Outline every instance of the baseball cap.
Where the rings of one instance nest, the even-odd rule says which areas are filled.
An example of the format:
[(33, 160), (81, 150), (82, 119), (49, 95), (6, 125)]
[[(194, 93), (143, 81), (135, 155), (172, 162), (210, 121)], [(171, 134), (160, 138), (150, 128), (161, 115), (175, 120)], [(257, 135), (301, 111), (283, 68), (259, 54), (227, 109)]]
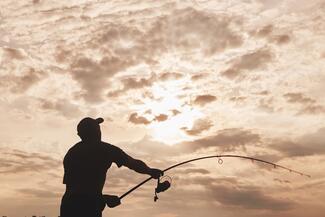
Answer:
[(85, 117), (87, 118), (83, 118), (78, 124), (77, 127), (77, 131), (79, 135), (82, 135), (89, 134), (89, 132), (92, 132), (99, 128), (99, 124), (104, 122), (104, 120), (103, 118), (99, 118), (95, 119), (89, 117)]

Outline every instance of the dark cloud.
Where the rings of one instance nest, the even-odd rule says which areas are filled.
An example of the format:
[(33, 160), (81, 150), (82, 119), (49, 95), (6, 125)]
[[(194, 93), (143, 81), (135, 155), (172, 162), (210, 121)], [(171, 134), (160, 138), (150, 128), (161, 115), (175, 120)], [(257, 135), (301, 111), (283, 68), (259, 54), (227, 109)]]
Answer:
[(203, 106), (216, 100), (217, 98), (217, 97), (212, 95), (206, 94), (208, 95), (202, 95), (196, 96), (196, 97), (193, 103), (197, 105)]
[(287, 44), (291, 39), (290, 35), (286, 34), (280, 34), (276, 33), (275, 28), (273, 25), (267, 25), (257, 30), (251, 32), (251, 36), (252, 35), (259, 38), (264, 38), (268, 40), (269, 42), (278, 44), (279, 45)]
[[(142, 124), (147, 125), (155, 121), (160, 122), (167, 121), (169, 116), (165, 114), (160, 114), (155, 116), (154, 118), (150, 120), (143, 116), (141, 116), (137, 113), (132, 113), (129, 117), (129, 122), (130, 122), (134, 124)], [(151, 114), (151, 110), (150, 113), (146, 113), (149, 114)]]
[(42, 1), (40, 0), (33, 0), (33, 2), (32, 0), (33, 4), (38, 4)]
[(171, 110), (171, 111), (173, 115), (174, 116), (175, 116), (181, 113), (181, 112), (176, 109), (175, 109)]
[(288, 157), (301, 156), (320, 155), (324, 155), (325, 153), (325, 128), (321, 128), (316, 132), (311, 134), (307, 134), (301, 137), (294, 140), (281, 140), (273, 141), (273, 143), (269, 146), (272, 148), (278, 151), (283, 155)]
[(30, 153), (18, 150), (12, 149), (14, 150), (7, 150), (1, 149), (0, 168), (0, 174), (16, 174), (26, 172), (39, 173), (43, 173), (48, 171), (52, 169), (56, 169), (61, 165), (61, 161), (44, 154), (34, 153)]
[(159, 80), (165, 81), (168, 80), (176, 80), (182, 78), (184, 75), (182, 73), (174, 72), (166, 72), (159, 75)]
[(3, 48), (7, 57), (11, 60), (14, 59), (21, 60), (25, 58), (25, 56), (21, 50), (12, 48)]
[(0, 85), (5, 87), (9, 87), (10, 91), (14, 93), (23, 93), (39, 82), (47, 76), (44, 72), (33, 69), (35, 68), (31, 68), (20, 76), (16, 75), (6, 75), (0, 76)]
[(114, 56), (107, 56), (103, 57), (100, 61), (96, 61), (92, 59), (85, 57), (81, 56), (74, 60), (74, 61), (71, 65), (71, 74), (73, 78), (81, 85), (81, 90), (78, 96), (82, 97), (84, 99), (89, 102), (100, 102), (103, 98), (102, 94), (109, 86), (109, 79), (115, 74), (131, 65), (132, 60), (122, 59), (118, 57)]
[(308, 105), (301, 109), (298, 113), (298, 115), (308, 114), (311, 115), (324, 114), (325, 112), (325, 107), (323, 105), (311, 104), (313, 105)]
[(291, 210), (296, 205), (292, 201), (280, 198), (275, 198), (267, 195), (263, 193), (260, 189), (252, 187), (246, 186), (241, 186), (219, 185), (214, 185), (209, 187), (211, 197), (223, 205), (228, 206), (240, 207), (246, 209), (261, 209), (278, 211)]
[(317, 104), (316, 100), (306, 96), (302, 93), (296, 92), (298, 93), (288, 93), (284, 94), (284, 96), (288, 103), (296, 104), (301, 105), (297, 114), (298, 115), (312, 115), (325, 113), (325, 107), (322, 105)]
[(49, 101), (51, 100), (45, 99), (39, 99), (40, 104), (40, 108), (45, 111), (53, 111), (57, 112), (62, 115), (68, 118), (72, 118), (80, 116), (82, 113), (78, 106), (70, 101), (66, 99), (60, 99)]
[(290, 184), (291, 182), (291, 181), (277, 178), (272, 179), (276, 182), (280, 183), (281, 184)]
[(147, 78), (127, 78), (121, 79), (122, 87), (122, 88), (109, 92), (108, 95), (110, 97), (116, 97), (126, 92), (131, 90), (144, 88), (146, 87), (150, 87), (156, 82), (171, 80), (175, 80), (179, 79), (184, 76), (180, 73), (165, 72), (158, 75), (153, 73)]
[(234, 79), (240, 75), (245, 71), (250, 71), (260, 69), (266, 66), (273, 58), (273, 54), (269, 49), (263, 48), (265, 49), (260, 49), (250, 53), (244, 55), (232, 61), (231, 62), (231, 66), (227, 69), (226, 70), (221, 72), (221, 75), (226, 77), (230, 79)]
[(258, 108), (266, 112), (273, 113), (271, 112), (275, 112), (275, 108), (273, 104), (273, 98), (271, 97), (269, 98), (264, 98), (260, 99), (258, 104)]
[(142, 88), (147, 86), (151, 86), (153, 82), (154, 81), (156, 76), (154, 75), (147, 79), (143, 78), (142, 78), (138, 80), (131, 78), (123, 79), (122, 82), (124, 86), (124, 89), (135, 89)]
[(178, 170), (176, 171), (178, 175), (181, 174), (190, 175), (188, 174), (193, 174), (206, 175), (210, 174), (210, 171), (206, 170), (207, 169), (195, 168), (187, 168), (189, 169), (184, 169)]
[(302, 93), (285, 93), (287, 94), (282, 95), (286, 98), (287, 102), (292, 103), (299, 103), (304, 104), (313, 103), (316, 101), (312, 99), (308, 97), (307, 97)]
[(121, 80), (122, 85), (123, 87), (114, 91), (109, 92), (108, 95), (110, 97), (116, 97), (130, 90), (135, 89), (139, 89), (152, 86), (154, 82), (155, 82), (157, 77), (156, 74), (152, 74), (149, 78), (139, 78), (141, 79), (133, 78), (126, 78)]
[(277, 43), (275, 44), (281, 45), (286, 44), (290, 42), (291, 38), (290, 36), (286, 34), (281, 34), (283, 35), (276, 35), (271, 38), (271, 41)]
[[(218, 15), (196, 10), (192, 8), (185, 8), (187, 9), (175, 10), (169, 14), (161, 16), (146, 25), (146, 29), (138, 28), (134, 25), (114, 23), (108, 24), (97, 31), (93, 36), (84, 49), (86, 54), (89, 49), (97, 51), (104, 54), (104, 58), (97, 60), (85, 56), (81, 49), (78, 54), (74, 55), (70, 68), (73, 77), (81, 86), (81, 90), (79, 95), (89, 102), (98, 102), (102, 100), (102, 92), (110, 88), (109, 83), (109, 79), (116, 74), (130, 67), (143, 63), (150, 65), (158, 63), (163, 55), (171, 50), (176, 50), (180, 52), (186, 52), (196, 50), (203, 53), (205, 55), (210, 56), (230, 48), (241, 46), (243, 40), (240, 34), (232, 29), (238, 23), (231, 18), (223, 15)], [(161, 80), (170, 79), (177, 79), (182, 76), (179, 72), (163, 73), (160, 78)], [(145, 80), (136, 81), (130, 80), (126, 86), (130, 85), (136, 87), (143, 85), (148, 85)], [(121, 91), (114, 91), (108, 94), (112, 96), (117, 95), (128, 89), (123, 87)], [(130, 46), (124, 46), (125, 43)]]
[(195, 136), (200, 134), (204, 131), (206, 131), (210, 129), (213, 126), (212, 121), (205, 119), (199, 119), (195, 121), (191, 129), (186, 128), (182, 128), (188, 135)]
[(54, 56), (56, 61), (59, 63), (67, 62), (71, 58), (73, 53), (72, 52), (72, 51), (62, 47), (63, 46), (58, 46), (56, 50), (56, 52)]
[(260, 135), (247, 130), (232, 128), (234, 129), (226, 129), (218, 131), (214, 134), (214, 135), (203, 138), (188, 142), (182, 143), (181, 146), (185, 149), (193, 151), (210, 147), (215, 147), (223, 151), (232, 151), (236, 149), (238, 147), (245, 147), (246, 145), (259, 143), (261, 140)]
[(160, 114), (156, 116), (155, 116), (154, 120), (160, 122), (166, 121), (168, 119), (168, 115), (164, 114)]
[(132, 113), (129, 117), (128, 121), (132, 123), (137, 125), (142, 124), (147, 125), (151, 123), (148, 119), (142, 116), (140, 116), (136, 113)]
[(192, 80), (194, 81), (202, 79), (206, 77), (207, 76), (209, 75), (206, 73), (200, 73), (202, 74), (197, 74), (192, 76), (191, 79)]
[(160, 43), (167, 47), (173, 47), (178, 50), (191, 50), (198, 49), (202, 51), (205, 55), (209, 56), (229, 48), (241, 46), (243, 42), (242, 37), (237, 32), (232, 29), (231, 25), (237, 23), (232, 18), (221, 15), (217, 15), (196, 10), (192, 8), (184, 8), (186, 9), (176, 10), (170, 15), (164, 17), (160, 17), (158, 22), (154, 24), (155, 26), (150, 32), (151, 38), (156, 37), (162, 39)]
[(260, 37), (265, 37), (271, 35), (272, 31), (273, 33), (274, 27), (274, 26), (270, 24), (268, 25), (267, 25), (257, 30), (252, 32), (252, 34), (257, 36)]
[[(240, 209), (245, 210), (250, 209), (278, 211), (285, 211), (293, 209), (297, 204), (291, 200), (285, 198), (281, 198), (269, 195), (262, 187), (255, 186), (250, 184), (246, 184), (240, 179), (231, 177), (219, 178), (211, 177), (207, 175), (205, 176), (195, 176), (190, 178), (186, 178), (182, 173), (176, 177), (176, 181), (180, 186), (185, 185), (193, 184), (201, 186), (206, 191), (197, 192), (198, 195), (201, 195), (197, 198), (195, 197), (191, 197), (192, 200), (203, 200), (207, 202), (218, 202), (218, 208), (223, 207), (221, 208), (234, 209)], [(177, 192), (188, 193), (185, 189), (177, 189)]]
[(270, 92), (266, 90), (263, 91), (261, 91), (254, 94), (265, 96), (270, 94)]
[(228, 100), (235, 102), (242, 102), (246, 100), (248, 98), (244, 96), (234, 96), (236, 97), (232, 97)]
[(58, 198), (62, 196), (62, 192), (53, 192), (51, 188), (51, 190), (38, 189), (26, 188), (22, 188), (24, 189), (20, 189), (16, 192), (29, 196), (32, 196), (38, 198)]

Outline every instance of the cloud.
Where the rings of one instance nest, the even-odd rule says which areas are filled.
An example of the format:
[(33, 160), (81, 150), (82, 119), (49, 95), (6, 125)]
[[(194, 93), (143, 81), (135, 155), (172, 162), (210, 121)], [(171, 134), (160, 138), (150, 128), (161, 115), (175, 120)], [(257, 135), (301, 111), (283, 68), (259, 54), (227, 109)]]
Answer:
[(259, 100), (258, 108), (266, 112), (267, 112), (271, 113), (276, 111), (275, 106), (274, 108), (273, 98), (271, 97), (269, 98), (263, 98)]
[(280, 183), (281, 184), (290, 184), (291, 182), (291, 181), (277, 178), (272, 179), (276, 182)]
[(274, 26), (270, 24), (268, 25), (266, 25), (259, 29), (253, 32), (252, 33), (252, 34), (257, 36), (260, 37), (266, 37), (270, 35), (273, 31), (274, 30)]
[(191, 80), (196, 81), (202, 79), (203, 79), (208, 76), (208, 73), (200, 73), (202, 74), (197, 74), (192, 76), (191, 79)]
[(6, 55), (9, 59), (13, 59), (22, 60), (26, 57), (25, 56), (21, 50), (7, 47), (8, 48), (2, 48), (4, 51)]
[(316, 100), (313, 99), (304, 95), (303, 93), (296, 92), (294, 93), (287, 93), (283, 95), (287, 101), (288, 103), (301, 105), (301, 107), (298, 112), (297, 115), (312, 115), (325, 113), (325, 107), (322, 105), (317, 104)]
[(179, 110), (175, 109), (171, 110), (171, 111), (173, 115), (174, 116), (175, 116), (181, 113)]
[(261, 209), (279, 211), (288, 210), (292, 209), (296, 205), (292, 201), (284, 199), (276, 198), (266, 195), (262, 191), (257, 188), (247, 186), (240, 186), (218, 185), (213, 185), (209, 187), (209, 191), (211, 191), (211, 197), (223, 205), (227, 206), (231, 206), (240, 207), (246, 209)]
[(228, 100), (235, 102), (240, 102), (238, 103), (243, 102), (248, 98), (244, 96), (235, 96), (233, 97), (232, 97)]
[(71, 72), (72, 78), (76, 80), (81, 86), (81, 91), (78, 95), (88, 102), (94, 103), (99, 102), (103, 100), (103, 94), (104, 90), (108, 88), (109, 84), (108, 79), (121, 70), (124, 69), (130, 65), (130, 60), (124, 60), (118, 57), (109, 55), (103, 57), (100, 61), (96, 61), (92, 59), (82, 56), (75, 59), (71, 66)]
[(197, 105), (203, 106), (216, 100), (217, 98), (217, 97), (212, 95), (206, 94), (208, 95), (202, 95), (196, 96), (196, 97), (193, 103)]
[(122, 88), (112, 91), (108, 92), (107, 96), (112, 97), (116, 97), (128, 91), (136, 89), (141, 89), (147, 87), (151, 87), (154, 83), (162, 81), (172, 80), (176, 80), (182, 78), (184, 74), (178, 73), (169, 72), (165, 72), (158, 75), (154, 73), (151, 74), (149, 78), (125, 78), (121, 79), (122, 87)]
[[(201, 199), (199, 198), (192, 197), (191, 196), (192, 200), (202, 200), (203, 197), (206, 202), (211, 202), (217, 204), (213, 202), (218, 202), (217, 208), (221, 208), (243, 210), (261, 210), (284, 211), (291, 210), (297, 206), (297, 204), (291, 200), (284, 198), (275, 197), (270, 195), (265, 192), (263, 188), (249, 184), (245, 183), (240, 179), (232, 177), (219, 178), (208, 176), (193, 176), (189, 178), (184, 178), (182, 172), (177, 178), (177, 182), (182, 186), (181, 184), (192, 185), (198, 185), (206, 190), (196, 193), (201, 195)], [(183, 191), (185, 194), (190, 193), (185, 189), (177, 189), (178, 192)], [(193, 191), (192, 189), (189, 191)]]
[(270, 92), (266, 90), (261, 91), (256, 93), (255, 94), (263, 96), (266, 96), (270, 94)]
[(187, 168), (189, 169), (185, 169), (177, 170), (177, 174), (180, 175), (178, 174), (183, 174), (187, 175), (192, 174), (207, 175), (211, 173), (209, 170), (198, 168)]
[[(115, 75), (133, 66), (141, 64), (153, 65), (159, 63), (161, 57), (173, 50), (180, 52), (197, 51), (202, 53), (206, 56), (210, 56), (228, 49), (241, 46), (243, 42), (240, 32), (233, 30), (234, 26), (239, 25), (233, 18), (224, 15), (209, 13), (191, 8), (186, 8), (173, 11), (158, 17), (145, 25), (128, 25), (128, 23), (121, 23), (117, 22), (108, 24), (104, 27), (100, 27), (93, 36), (92, 41), (79, 49), (78, 53), (74, 54), (70, 65), (70, 69), (73, 79), (77, 81), (81, 86), (79, 96), (90, 102), (100, 102), (103, 98), (103, 91), (110, 89), (109, 80)], [(125, 80), (121, 90), (116, 90), (107, 94), (110, 96), (114, 96), (128, 90), (128, 86), (135, 88), (144, 85), (149, 85), (146, 80), (131, 80)], [(164, 73), (159, 77), (163, 81), (167, 79), (179, 79), (182, 75), (176, 71), (169, 73)], [(86, 55), (88, 49), (92, 49), (94, 53), (98, 53), (103, 57), (95, 59)]]
[(290, 42), (291, 38), (289, 35), (285, 34), (282, 34), (278, 35), (274, 35), (270, 40), (271, 42), (275, 42), (276, 44), (281, 45), (286, 44)]
[(287, 94), (282, 95), (286, 98), (287, 102), (292, 103), (297, 103), (304, 104), (313, 103), (316, 101), (312, 99), (308, 97), (307, 97), (302, 93), (285, 93)]
[(307, 134), (294, 140), (279, 140), (273, 141), (273, 143), (269, 146), (272, 148), (278, 151), (283, 155), (287, 157), (301, 156), (320, 155), (324, 155), (325, 153), (325, 128), (320, 128), (317, 132), (309, 134)]
[(227, 69), (226, 70), (221, 72), (221, 75), (226, 77), (229, 79), (234, 79), (236, 78), (244, 72), (247, 71), (251, 71), (263, 68), (273, 59), (273, 54), (269, 49), (263, 48), (264, 49), (259, 49), (250, 53), (245, 54), (242, 56), (233, 60), (230, 62), (231, 66)]
[(160, 122), (166, 121), (168, 119), (168, 115), (164, 114), (160, 114), (157, 116), (155, 116), (154, 120)]
[(140, 89), (145, 87), (149, 87), (153, 85), (153, 84), (157, 79), (157, 78), (156, 74), (152, 74), (149, 78), (142, 78), (138, 79), (134, 78), (126, 78), (121, 80), (122, 85), (123, 87), (114, 91), (109, 92), (108, 95), (110, 97), (116, 97), (130, 90), (136, 89)]
[(212, 121), (211, 121), (207, 119), (199, 119), (195, 121), (191, 129), (186, 128), (182, 128), (188, 135), (195, 136), (200, 134), (204, 131), (206, 131), (210, 129), (213, 126)]
[(163, 72), (165, 73), (161, 73), (159, 76), (159, 80), (165, 81), (170, 80), (177, 80), (183, 77), (184, 75), (182, 73), (174, 72)]
[(252, 132), (251, 131), (238, 128), (233, 128), (229, 129), (226, 129), (218, 131), (214, 134), (214, 135), (195, 140), (189, 142), (185, 142), (180, 145), (185, 149), (193, 151), (210, 147), (214, 147), (220, 150), (225, 151), (232, 151), (236, 149), (238, 147), (245, 147), (246, 145), (259, 143), (261, 140), (260, 135)]
[(154, 158), (156, 159), (162, 156), (173, 156), (179, 154), (178, 149), (178, 147), (170, 146), (168, 144), (161, 142), (155, 141), (150, 135), (146, 135), (138, 141), (135, 142), (130, 145), (131, 144), (121, 144), (125, 150), (129, 150), (132, 153), (139, 155), (141, 154), (147, 157), (149, 156), (149, 157), (151, 161), (153, 157)]
[(0, 168), (0, 174), (17, 174), (25, 172), (39, 173), (43, 173), (48, 171), (52, 169), (57, 169), (62, 164), (61, 161), (47, 155), (36, 153), (30, 153), (18, 150), (12, 149), (11, 150), (5, 149), (7, 150), (1, 149)]
[(316, 104), (312, 105), (308, 105), (306, 106), (298, 112), (298, 115), (308, 114), (312, 115), (323, 114), (325, 113), (325, 107), (323, 105), (319, 105)]
[(265, 26), (257, 30), (251, 32), (251, 36), (252, 35), (258, 38), (266, 38), (269, 42), (279, 44), (277, 45), (281, 45), (289, 43), (291, 40), (291, 38), (289, 34), (283, 33), (276, 33), (276, 31), (277, 31), (273, 25), (270, 24)]
[(60, 99), (49, 101), (51, 100), (45, 99), (39, 99), (40, 104), (40, 108), (44, 110), (45, 111), (53, 111), (57, 112), (67, 118), (72, 118), (80, 116), (82, 113), (83, 112), (79, 109), (78, 105), (74, 104), (70, 101), (66, 99)]
[(148, 119), (142, 116), (140, 116), (136, 113), (132, 113), (129, 117), (128, 121), (132, 123), (137, 125), (142, 124), (147, 125), (151, 123)]
[[(142, 124), (147, 125), (155, 121), (160, 122), (167, 121), (169, 116), (165, 114), (160, 114), (155, 116), (150, 120), (143, 116), (141, 116), (137, 113), (132, 113), (129, 118), (129, 122), (133, 123), (134, 124)], [(150, 110), (145, 113), (152, 115)]]
[(2, 86), (9, 87), (11, 92), (14, 93), (18, 94), (19, 93), (23, 93), (30, 89), (31, 87), (35, 85), (47, 76), (44, 72), (36, 70), (37, 69), (31, 68), (20, 76), (16, 75), (6, 75), (0, 76), (0, 85)]
[(27, 196), (32, 196), (38, 198), (58, 198), (62, 196), (62, 192), (53, 192), (51, 188), (51, 190), (38, 189), (28, 188), (23, 188), (18, 190), (17, 191), (17, 192), (23, 194)]

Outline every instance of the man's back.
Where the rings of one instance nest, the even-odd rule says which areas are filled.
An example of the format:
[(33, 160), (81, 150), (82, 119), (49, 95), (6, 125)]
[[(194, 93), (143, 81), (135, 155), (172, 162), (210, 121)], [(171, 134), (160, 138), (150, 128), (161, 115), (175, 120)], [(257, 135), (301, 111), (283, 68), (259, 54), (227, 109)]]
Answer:
[(64, 176), (63, 183), (67, 185), (67, 192), (73, 194), (78, 194), (97, 195), (101, 194), (105, 182), (107, 170), (108, 170), (114, 161), (118, 167), (124, 165), (127, 160), (127, 156), (122, 150), (115, 146), (102, 142), (87, 142), (83, 141), (78, 143), (71, 148), (66, 155), (64, 159), (64, 168), (65, 172)]

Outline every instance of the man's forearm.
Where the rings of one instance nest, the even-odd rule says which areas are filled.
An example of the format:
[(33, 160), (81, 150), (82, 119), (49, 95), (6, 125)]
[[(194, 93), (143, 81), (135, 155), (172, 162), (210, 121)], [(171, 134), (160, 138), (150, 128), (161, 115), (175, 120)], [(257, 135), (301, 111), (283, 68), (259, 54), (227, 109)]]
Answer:
[(131, 158), (129, 161), (129, 163), (128, 167), (133, 170), (139, 173), (151, 175), (151, 168), (146, 165), (143, 161)]
[(134, 159), (133, 158), (129, 156), (128, 162), (124, 165), (131, 169), (139, 173), (143, 174), (147, 174), (151, 176), (152, 178), (157, 179), (161, 176), (162, 176), (164, 172), (162, 170), (148, 167), (144, 162), (140, 160)]

